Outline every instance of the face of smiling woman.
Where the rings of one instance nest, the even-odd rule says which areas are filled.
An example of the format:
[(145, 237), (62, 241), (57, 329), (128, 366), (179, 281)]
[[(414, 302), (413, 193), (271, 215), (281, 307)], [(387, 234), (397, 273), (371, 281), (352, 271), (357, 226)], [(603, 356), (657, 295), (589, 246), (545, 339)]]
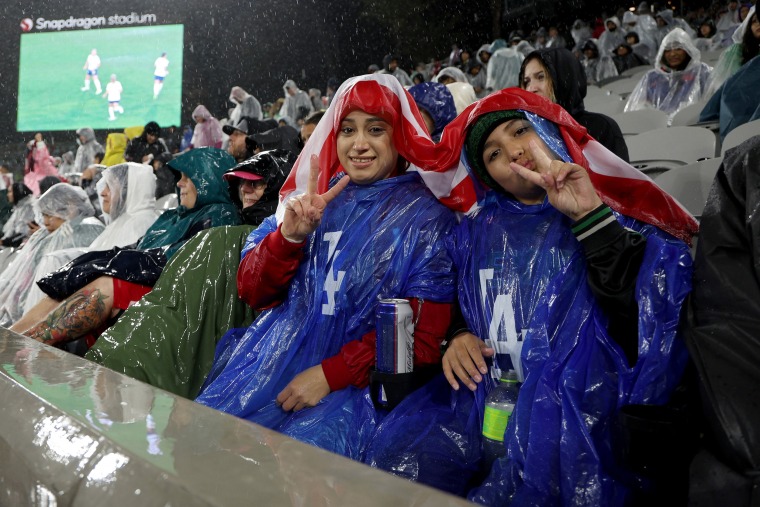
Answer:
[(198, 194), (195, 186), (191, 179), (184, 173), (181, 173), (181, 178), (177, 184), (180, 189), (180, 205), (184, 206), (188, 209), (192, 209), (196, 203)]
[(356, 110), (350, 113), (341, 121), (340, 130), (337, 137), (337, 151), (340, 162), (353, 183), (365, 185), (390, 177), (396, 168), (398, 160), (398, 153), (393, 142), (393, 127), (383, 119), (360, 110)]

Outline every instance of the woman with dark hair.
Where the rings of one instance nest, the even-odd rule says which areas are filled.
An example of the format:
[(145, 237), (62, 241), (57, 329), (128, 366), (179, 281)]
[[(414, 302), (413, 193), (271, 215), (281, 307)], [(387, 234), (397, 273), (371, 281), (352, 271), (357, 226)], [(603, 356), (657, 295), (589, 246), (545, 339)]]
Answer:
[(602, 114), (586, 111), (583, 100), (586, 94), (587, 86), (582, 66), (569, 50), (562, 48), (549, 48), (535, 51), (529, 54), (521, 65), (519, 78), (520, 87), (530, 92), (535, 93), (563, 107), (577, 122), (586, 127), (590, 135), (623, 160), (629, 161), (628, 150), (620, 128), (613, 119)]
[(13, 210), (10, 217), (3, 227), (1, 241), (3, 246), (16, 247), (32, 234), (29, 223), (35, 221), (34, 203), (38, 200), (33, 195), (32, 191), (23, 182), (15, 182), (7, 190), (7, 196), (8, 200), (13, 206)]
[(153, 160), (158, 158), (163, 154), (169, 155), (170, 153), (164, 141), (160, 136), (160, 127), (156, 122), (152, 121), (146, 124), (141, 135), (131, 140), (130, 140), (124, 153), (124, 159), (128, 162), (133, 162), (146, 164), (150, 165)]

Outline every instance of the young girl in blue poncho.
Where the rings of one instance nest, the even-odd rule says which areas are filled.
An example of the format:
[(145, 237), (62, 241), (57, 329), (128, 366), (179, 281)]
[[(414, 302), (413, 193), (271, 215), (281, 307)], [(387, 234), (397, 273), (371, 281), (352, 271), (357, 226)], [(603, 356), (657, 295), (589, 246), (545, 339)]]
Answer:
[[(468, 494), (471, 500), (491, 505), (621, 505), (635, 480), (618, 466), (611, 438), (619, 412), (625, 405), (664, 404), (681, 377), (686, 353), (676, 336), (679, 310), (690, 285), (691, 263), (687, 245), (660, 229), (687, 238), (695, 223), (677, 203), (592, 139), (564, 110), (533, 94), (510, 88), (490, 96), (467, 109), (445, 130), (441, 144), (462, 155), (457, 171), (466, 172), (464, 179), (455, 177), (450, 195), (443, 198), (450, 206), (470, 210), (450, 237), (449, 249), (458, 273), (458, 298), (462, 313), (460, 332), (454, 333), (443, 358), (444, 376), (407, 398), (379, 425), (365, 459), (369, 464), (455, 493)], [(482, 481), (480, 439), (485, 399), (503, 369), (515, 370), (523, 384), (504, 436), (506, 456), (496, 461), (487, 478), (475, 490), (470, 488)], [(441, 173), (458, 160), (440, 160)]]

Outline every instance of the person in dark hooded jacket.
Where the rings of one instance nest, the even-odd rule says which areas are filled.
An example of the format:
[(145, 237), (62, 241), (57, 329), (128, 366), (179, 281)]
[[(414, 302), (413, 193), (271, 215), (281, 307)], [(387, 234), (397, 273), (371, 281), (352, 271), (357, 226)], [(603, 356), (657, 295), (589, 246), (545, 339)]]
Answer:
[(164, 141), (160, 136), (161, 131), (159, 126), (154, 120), (146, 124), (141, 135), (129, 141), (128, 145), (124, 154), (125, 161), (132, 162), (150, 164), (153, 160), (158, 158), (164, 154), (170, 154), (169, 150)]
[(647, 64), (647, 61), (635, 53), (631, 45), (626, 42), (620, 44), (614, 49), (613, 60), (619, 74), (621, 74), (626, 70)]
[(177, 186), (180, 206), (161, 215), (134, 248), (115, 249), (84, 254), (63, 268), (37, 281), (38, 285), (49, 297), (43, 299), (14, 325), (13, 330), (48, 344), (57, 345), (99, 332), (132, 303), (150, 291), (167, 262), (186, 241), (199, 232), (207, 228), (240, 223), (238, 211), (230, 200), (228, 187), (220, 174), (234, 164), (234, 159), (225, 152), (216, 148), (194, 149), (168, 163), (169, 167), (183, 174)]
[(535, 51), (527, 56), (521, 67), (519, 77), (520, 87), (528, 91), (539, 94), (563, 107), (579, 123), (587, 129), (590, 135), (623, 160), (629, 161), (628, 149), (621, 131), (616, 122), (611, 118), (602, 114), (586, 111), (583, 101), (587, 90), (584, 70), (579, 62), (567, 48), (550, 48)]
[(438, 142), (444, 127), (450, 123), (457, 115), (454, 99), (446, 85), (436, 82), (426, 82), (413, 86), (407, 90), (413, 98), (418, 107), (428, 129), (434, 141)]

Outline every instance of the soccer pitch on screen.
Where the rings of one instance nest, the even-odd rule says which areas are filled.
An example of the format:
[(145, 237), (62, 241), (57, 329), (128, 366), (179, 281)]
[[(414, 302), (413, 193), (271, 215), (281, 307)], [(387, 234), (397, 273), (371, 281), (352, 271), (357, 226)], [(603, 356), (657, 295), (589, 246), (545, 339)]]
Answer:
[[(20, 50), (17, 131), (40, 131), (73, 130), (82, 127), (98, 129), (118, 129), (130, 126), (143, 125), (149, 121), (155, 121), (162, 126), (179, 125), (181, 118), (183, 34), (183, 24), (154, 26), (22, 34)], [(115, 113), (116, 120), (109, 120), (109, 101), (103, 95), (113, 73), (123, 88), (120, 105), (124, 113)], [(102, 63), (97, 73), (102, 89), (99, 95), (92, 79), (88, 90), (82, 90), (85, 86), (85, 62), (94, 48)], [(169, 73), (165, 78), (159, 94), (154, 99), (154, 64), (161, 53), (166, 53)]]

